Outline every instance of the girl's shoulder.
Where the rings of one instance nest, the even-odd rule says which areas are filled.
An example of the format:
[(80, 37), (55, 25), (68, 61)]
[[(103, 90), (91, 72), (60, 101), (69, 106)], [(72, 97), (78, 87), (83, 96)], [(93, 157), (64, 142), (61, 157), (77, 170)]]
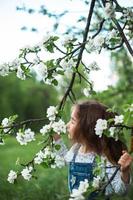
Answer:
[(69, 151), (73, 152), (74, 154), (77, 150), (78, 152), (79, 147), (80, 149), (80, 144), (76, 143), (72, 145)]

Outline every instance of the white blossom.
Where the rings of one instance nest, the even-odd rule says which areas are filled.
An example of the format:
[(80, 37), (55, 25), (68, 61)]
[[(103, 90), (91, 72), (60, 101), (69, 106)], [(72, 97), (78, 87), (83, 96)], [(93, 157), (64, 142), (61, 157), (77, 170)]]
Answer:
[(95, 177), (93, 178), (92, 187), (97, 188), (99, 188), (100, 184), (100, 178), (101, 180), (100, 176)]
[(27, 145), (27, 142), (23, 133), (19, 132), (17, 132), (16, 135), (17, 135), (16, 138), (18, 142), (22, 145)]
[(85, 200), (85, 197), (82, 195), (78, 189), (73, 189), (72, 192), (73, 193), (69, 196), (73, 197), (68, 199), (70, 200)]
[(1, 137), (0, 139), (0, 145), (5, 145), (5, 143), (3, 139)]
[(44, 126), (40, 129), (40, 133), (43, 135), (44, 135), (50, 131), (51, 129), (51, 124), (48, 124)]
[(110, 40), (112, 38), (116, 38), (118, 33), (114, 28), (113, 30), (108, 33), (108, 39)]
[(26, 129), (24, 132), (25, 136), (25, 140), (28, 142), (30, 142), (34, 140), (35, 140), (35, 133), (33, 131), (32, 132), (30, 128)]
[(87, 46), (85, 46), (87, 51), (90, 52), (95, 50), (94, 42), (92, 38), (90, 36), (88, 40), (88, 41), (86, 45)]
[(47, 158), (49, 156), (54, 157), (53, 151), (52, 153), (51, 150), (49, 146), (48, 146), (43, 150), (44, 156), (44, 158)]
[(67, 35), (66, 34), (63, 38), (63, 40), (61, 42), (63, 46), (67, 45), (68, 44), (74, 39), (73, 36)]
[(35, 157), (34, 160), (35, 164), (41, 164), (43, 161), (44, 160), (40, 157)]
[(17, 177), (17, 173), (15, 171), (11, 170), (10, 171), (8, 175), (8, 178), (7, 179), (9, 183), (14, 183), (14, 182)]
[(13, 71), (17, 70), (20, 64), (20, 59), (16, 59), (18, 58), (15, 59), (11, 62), (9, 64), (10, 70)]
[(95, 130), (95, 134), (99, 136), (100, 138), (102, 136), (103, 130), (107, 129), (107, 120), (103, 119), (98, 119), (96, 123)]
[(109, 2), (108, 1), (105, 5), (104, 11), (105, 13), (105, 17), (106, 19), (110, 18), (114, 18), (115, 16), (115, 8), (113, 4)]
[(78, 189), (73, 189), (71, 194), (70, 197), (72, 197), (68, 200), (72, 200), (70, 199), (75, 200), (83, 200), (86, 198), (83, 196), (83, 192), (84, 194), (87, 190), (89, 186), (88, 180), (86, 178), (84, 181), (80, 181), (80, 184)]
[(101, 48), (103, 45), (105, 41), (105, 38), (103, 36), (99, 35), (95, 37), (94, 40), (94, 45), (96, 49), (97, 50), (101, 49)]
[(54, 106), (50, 106), (47, 110), (47, 116), (50, 121), (54, 121), (56, 117), (56, 115), (58, 112), (56, 107)]
[(3, 63), (5, 64), (0, 65), (0, 75), (3, 76), (7, 76), (9, 73), (9, 65), (7, 63)]
[(89, 65), (89, 69), (94, 70), (96, 71), (100, 69), (96, 61), (94, 61), (90, 64)]
[(48, 75), (48, 71), (47, 66), (43, 63), (39, 63), (41, 64), (37, 65), (35, 69), (37, 74), (40, 78), (42, 80), (45, 82)]
[(21, 79), (21, 80), (25, 80), (26, 78), (25, 73), (24, 72), (20, 66), (18, 66), (17, 71), (17, 77)]
[(31, 167), (27, 167), (22, 170), (21, 173), (24, 179), (29, 181), (30, 180), (32, 176), (31, 173), (33, 169), (33, 167), (29, 166)]
[(124, 119), (124, 116), (122, 115), (118, 116), (115, 116), (114, 121), (115, 121), (115, 125), (118, 124), (122, 123)]
[(115, 133), (116, 132), (114, 132), (116, 128), (115, 127), (111, 127), (109, 128), (110, 136), (113, 137)]
[(133, 112), (133, 102), (129, 108), (129, 111), (132, 112)]
[(36, 157), (34, 159), (35, 164), (41, 164), (42, 163), (45, 156), (44, 152), (43, 151), (39, 151), (36, 155)]
[(88, 180), (86, 178), (84, 181), (80, 181), (80, 184), (78, 190), (82, 193), (86, 192), (89, 186)]
[(72, 59), (71, 59), (67, 61), (66, 60), (62, 60), (60, 64), (62, 68), (65, 72), (71, 72), (69, 73), (73, 72), (73, 68), (74, 68), (76, 64), (74, 60)]
[(33, 61), (34, 65), (38, 65), (40, 62), (39, 58), (37, 57), (38, 58), (34, 58)]
[(57, 133), (59, 134), (63, 132), (64, 133), (66, 133), (66, 126), (64, 122), (63, 120), (62, 122), (61, 118), (58, 122), (54, 122), (52, 125), (53, 130)]
[(35, 140), (35, 133), (33, 131), (32, 132), (30, 128), (27, 129), (23, 132), (20, 131), (16, 133), (17, 136), (16, 137), (17, 141), (22, 145), (27, 145), (27, 143), (32, 141)]
[(64, 158), (58, 155), (56, 155), (55, 160), (55, 167), (62, 168), (65, 164)]
[[(8, 118), (4, 118), (2, 121), (2, 126), (5, 127), (9, 126), (10, 124), (9, 119)], [(11, 129), (9, 128), (5, 128), (2, 130), (6, 133)]]
[(45, 84), (50, 85), (52, 84), (52, 80), (54, 79), (46, 79), (44, 80)]

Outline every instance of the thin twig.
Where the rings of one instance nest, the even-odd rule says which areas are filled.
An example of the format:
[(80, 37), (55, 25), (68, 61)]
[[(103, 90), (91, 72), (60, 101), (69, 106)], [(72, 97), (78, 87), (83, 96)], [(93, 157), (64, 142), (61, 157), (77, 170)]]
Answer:
[(17, 123), (10, 125), (11, 126), (0, 127), (0, 129), (14, 128), (15, 128), (26, 124), (36, 122), (40, 122), (46, 120), (46, 116), (45, 118), (34, 119), (30, 119)]
[(130, 45), (123, 31), (123, 30), (117, 20), (113, 18), (112, 20), (116, 26), (119, 32), (119, 33), (121, 36), (124, 42), (127, 47), (127, 48), (132, 56), (133, 56), (133, 50)]

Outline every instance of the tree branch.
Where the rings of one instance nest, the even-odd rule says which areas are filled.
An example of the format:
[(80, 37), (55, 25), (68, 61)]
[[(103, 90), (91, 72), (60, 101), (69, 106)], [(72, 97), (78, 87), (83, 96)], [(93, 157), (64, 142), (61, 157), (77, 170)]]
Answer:
[(46, 120), (46, 118), (40, 118), (38, 119), (30, 119), (17, 123), (10, 125), (11, 126), (0, 127), (0, 129), (3, 129), (12, 128), (10, 129), (15, 128), (29, 123), (37, 122), (40, 122)]
[[(83, 43), (79, 53), (78, 56), (76, 67), (77, 70), (78, 68), (78, 67), (81, 61), (83, 52), (85, 48), (85, 42), (87, 41), (88, 31), (89, 33), (90, 24), (94, 8), (95, 4), (95, 1), (97, 0), (92, 0), (91, 3), (89, 12), (87, 20), (87, 25), (86, 23), (85, 31), (83, 37)], [(61, 110), (63, 108), (68, 95), (72, 88), (75, 80), (76, 74), (76, 72), (74, 72), (72, 76), (72, 78), (68, 88), (59, 105), (59, 109)]]
[(120, 35), (122, 38), (124, 42), (127, 47), (127, 48), (132, 56), (133, 56), (133, 50), (130, 45), (123, 31), (123, 30), (117, 20), (113, 18), (112, 20), (116, 26), (120, 34)]

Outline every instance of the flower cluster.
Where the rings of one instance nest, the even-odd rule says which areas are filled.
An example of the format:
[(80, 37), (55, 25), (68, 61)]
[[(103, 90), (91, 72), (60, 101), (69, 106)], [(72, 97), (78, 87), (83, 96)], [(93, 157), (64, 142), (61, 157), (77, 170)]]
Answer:
[(116, 141), (117, 139), (118, 141), (118, 136), (117, 131), (118, 133), (117, 127), (115, 127), (115, 125), (117, 125), (122, 124), (124, 120), (124, 116), (122, 115), (117, 116), (117, 114), (114, 119), (112, 119), (114, 122), (114, 126), (112, 126), (110, 127), (109, 128), (108, 121), (104, 119), (98, 119), (95, 126), (95, 134), (99, 136), (100, 137), (102, 137), (104, 130), (107, 130), (108, 128), (109, 135), (107, 136), (114, 137)]
[[(5, 127), (10, 126), (10, 120), (8, 118), (4, 118), (2, 121), (2, 126)], [(11, 129), (9, 128), (4, 128), (3, 132), (4, 131), (6, 133)]]
[(40, 129), (40, 133), (43, 135), (50, 133), (52, 130), (57, 133), (60, 134), (62, 133), (66, 133), (66, 126), (63, 120), (61, 119), (60, 119), (57, 121), (55, 121), (58, 113), (57, 107), (53, 106), (50, 106), (47, 110), (47, 118), (49, 119), (50, 123), (44, 126)]
[(58, 122), (54, 122), (52, 125), (53, 130), (57, 133), (59, 134), (63, 132), (64, 133), (66, 133), (66, 126), (64, 122), (63, 120), (62, 122), (61, 118)]
[(8, 63), (4, 63), (1, 65), (0, 66), (0, 75), (2, 76), (6, 76), (11, 72), (16, 71), (16, 76), (22, 80), (25, 80), (26, 78), (25, 71), (23, 69), (23, 65), (21, 63), (21, 59), (17, 59), (13, 60), (14, 61)]
[(27, 143), (32, 141), (35, 140), (35, 133), (32, 131), (31, 130), (29, 127), (27, 130), (26, 128), (23, 132), (20, 128), (19, 132), (17, 132), (17, 134), (16, 138), (18, 142), (22, 145), (27, 145)]
[[(31, 172), (32, 174), (33, 168), (32, 166), (27, 167), (26, 165), (26, 168), (23, 169), (20, 174), (22, 175), (24, 179), (29, 181), (31, 179), (32, 175)], [(9, 172), (7, 180), (8, 182), (13, 184), (17, 178), (18, 175), (16, 174), (18, 173), (12, 170), (9, 171), (11, 172)]]
[(86, 45), (86, 49), (88, 52), (97, 51), (95, 52), (100, 52), (100, 51), (104, 45), (105, 41), (105, 36), (101, 35), (96, 36), (93, 40), (91, 37), (90, 38), (89, 36), (88, 41)]
[(47, 167), (56, 168), (56, 167), (60, 168), (64, 166), (65, 164), (64, 159), (60, 156), (58, 154), (57, 155), (55, 150), (54, 153), (48, 145), (44, 150), (39, 151), (36, 155), (34, 159), (35, 164), (43, 164), (43, 166)]
[(73, 42), (74, 38), (72, 35), (66, 35), (63, 39), (61, 43), (62, 43), (63, 46), (65, 46), (72, 42)]
[(84, 200), (85, 199), (84, 194), (87, 190), (89, 186), (88, 180), (86, 178), (84, 181), (80, 181), (80, 184), (78, 189), (74, 189), (72, 190), (72, 194), (69, 196), (72, 197), (68, 199), (71, 200)]
[(103, 130), (107, 129), (107, 121), (102, 119), (98, 119), (95, 127), (95, 131), (96, 135), (99, 135), (97, 136), (102, 137), (103, 131)]
[[(68, 57), (67, 59), (63, 58), (55, 59), (45, 59), (44, 61), (44, 57), (42, 55), (50, 53), (54, 53), (55, 49), (60, 49), (61, 48), (56, 47), (56, 41), (60, 38), (58, 37), (47, 34), (39, 43), (33, 46), (32, 47), (28, 46), (25, 47), (20, 49), (20, 52), (18, 56), (14, 61), (6, 63), (3, 63), (0, 67), (0, 75), (3, 76), (7, 76), (9, 73), (14, 72), (16, 73), (16, 76), (22, 80), (25, 80), (27, 76), (32, 76), (32, 73), (36, 72), (37, 79), (42, 80), (45, 84), (54, 85), (58, 85), (58, 79), (59, 75), (64, 75), (64, 72), (72, 72), (75, 68), (76, 59), (75, 59)], [(63, 45), (66, 50), (69, 49), (69, 51), (73, 49), (73, 43), (77, 40), (73, 37), (71, 37), (67, 35), (63, 40), (65, 41), (60, 42), (64, 44)]]
[(75, 69), (76, 63), (76, 61), (72, 59), (68, 60), (69, 61), (65, 60), (62, 60), (60, 63), (60, 65), (63, 71), (69, 73), (73, 72), (73, 69)]
[(24, 179), (29, 181), (31, 179), (32, 175), (31, 172), (32, 174), (33, 168), (34, 167), (30, 166), (25, 168), (21, 171), (21, 175), (22, 175)]
[(115, 8), (112, 2), (107, 2), (105, 5), (104, 11), (105, 13), (105, 17), (106, 19), (111, 18), (115, 18)]
[(8, 175), (8, 178), (7, 179), (9, 183), (14, 183), (14, 182), (17, 177), (17, 173), (15, 171), (11, 170), (10, 171)]
[(14, 116), (10, 116), (9, 118), (4, 118), (1, 123), (1, 127), (2, 129), (0, 131), (0, 145), (4, 145), (5, 144), (4, 140), (5, 134), (10, 134), (12, 132), (13, 126), (14, 123), (18, 116), (19, 115), (12, 115)]
[(56, 117), (57, 112), (58, 114), (57, 107), (51, 106), (47, 109), (47, 117), (50, 121), (54, 121)]
[(102, 177), (98, 176), (93, 178), (92, 187), (94, 187), (96, 189), (100, 187), (101, 178)]

